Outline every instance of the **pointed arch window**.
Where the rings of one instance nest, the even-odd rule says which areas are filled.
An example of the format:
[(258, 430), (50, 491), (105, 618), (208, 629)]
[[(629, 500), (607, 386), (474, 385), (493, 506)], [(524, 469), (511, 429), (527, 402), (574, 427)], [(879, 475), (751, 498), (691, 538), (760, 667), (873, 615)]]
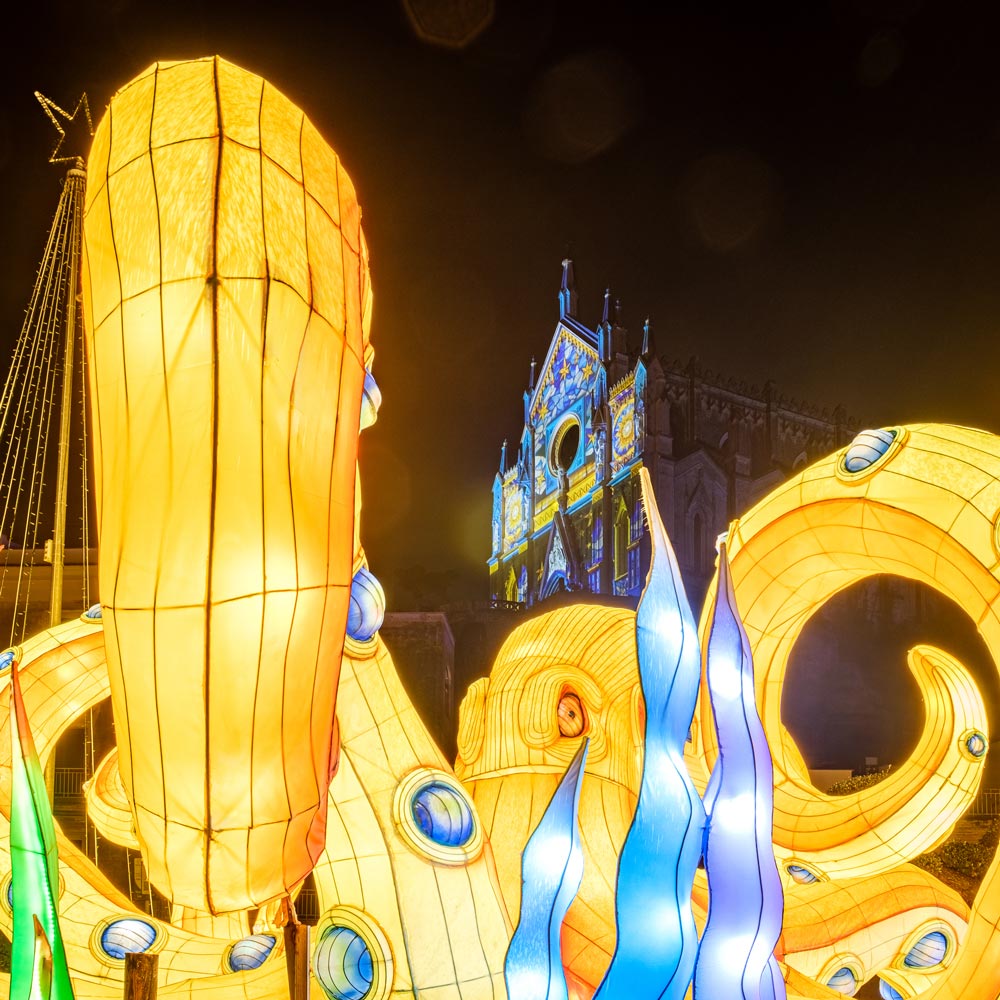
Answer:
[(518, 599), (518, 583), (513, 566), (510, 566), (505, 587), (505, 592), (506, 600), (510, 602), (516, 602)]
[(700, 512), (696, 512), (693, 517), (692, 534), (692, 559), (694, 571), (699, 575), (705, 575), (705, 528), (704, 517)]
[(614, 523), (614, 562), (615, 578), (620, 579), (628, 573), (628, 547), (630, 539), (630, 519), (628, 510), (623, 499), (619, 496)]

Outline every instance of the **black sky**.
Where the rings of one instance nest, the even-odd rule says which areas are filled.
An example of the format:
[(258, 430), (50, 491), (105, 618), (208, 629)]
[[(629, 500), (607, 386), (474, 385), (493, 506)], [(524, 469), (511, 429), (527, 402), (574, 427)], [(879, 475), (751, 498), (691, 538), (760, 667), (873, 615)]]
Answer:
[(98, 115), (115, 89), (155, 60), (219, 54), (267, 77), (305, 110), (344, 160), (362, 199), (375, 288), (375, 374), (385, 396), (379, 423), (363, 437), (364, 538), (373, 570), (393, 588), (416, 566), (454, 575), (470, 598), (486, 597), (490, 489), (503, 437), (518, 438), (529, 361), (543, 356), (554, 328), (560, 259), (569, 251), (576, 261), (582, 320), (596, 323), (605, 283), (623, 299), (626, 323), (636, 338), (648, 312), (662, 353), (683, 361), (696, 354), (703, 365), (829, 407), (840, 404), (867, 425), (938, 419), (1000, 431), (996, 400), (1000, 290), (1000, 85), (994, 25), (951, 4), (874, 0), (797, 6), (678, 4), (656, 16), (577, 2), (500, 3), (492, 25), (464, 52), (432, 47), (416, 39), (399, 2), (301, 4), (172, 3), (154, 7), (114, 0), (35, 5), (33, 30), (8, 30), (0, 80), (0, 348), (17, 334), (63, 173), (46, 163), (53, 135), (31, 93), (37, 88), (66, 107), (86, 88)]

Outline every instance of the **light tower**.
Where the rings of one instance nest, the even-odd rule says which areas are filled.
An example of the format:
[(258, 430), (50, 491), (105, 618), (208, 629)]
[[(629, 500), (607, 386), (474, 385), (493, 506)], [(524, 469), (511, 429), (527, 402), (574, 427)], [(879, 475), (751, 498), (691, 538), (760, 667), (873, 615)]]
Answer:
[[(68, 510), (72, 509), (80, 525), (69, 533), (75, 562), (81, 566), (80, 611), (90, 606), (90, 544), (87, 485), (88, 474), (85, 361), (82, 346), (82, 321), (78, 307), (85, 186), (84, 153), (93, 129), (85, 93), (70, 114), (36, 91), (36, 97), (60, 135), (48, 162), (69, 165), (20, 333), (0, 395), (0, 545), (5, 550), (0, 572), (0, 596), (6, 591), (13, 608), (10, 618), (9, 643), (23, 640), (29, 626), (28, 611), (32, 598), (31, 576), (40, 556), (52, 565), (48, 625), (58, 625), (63, 619)], [(70, 471), (75, 463), (79, 473), (79, 491), (70, 496)]]

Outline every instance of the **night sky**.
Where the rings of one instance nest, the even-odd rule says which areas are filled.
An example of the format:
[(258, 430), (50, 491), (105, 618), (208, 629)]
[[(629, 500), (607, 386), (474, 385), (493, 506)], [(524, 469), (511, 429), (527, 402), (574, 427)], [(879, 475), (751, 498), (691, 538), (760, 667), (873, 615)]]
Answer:
[(363, 535), (373, 571), (386, 583), (391, 608), (404, 609), (424, 573), (451, 598), (486, 598), (491, 484), (504, 436), (517, 441), (531, 357), (544, 357), (556, 320), (560, 261), (568, 252), (575, 259), (582, 321), (596, 324), (605, 285), (623, 300), (625, 321), (635, 341), (648, 313), (662, 354), (685, 363), (694, 354), (703, 366), (831, 408), (839, 404), (870, 426), (929, 419), (1000, 429), (996, 401), (1000, 283), (1000, 76), (992, 28), (947, 6), (898, 1), (798, 5), (797, 12), (760, 5), (678, 4), (658, 17), (579, 3), (503, 3), (489, 26), (462, 51), (420, 42), (398, 2), (297, 4), (171, 3), (156, 11), (124, 0), (33, 5), (34, 31), (8, 31), (0, 82), (0, 346), (6, 351), (18, 332), (64, 169), (47, 165), (54, 134), (31, 94), (37, 88), (66, 108), (86, 88), (97, 118), (113, 91), (155, 60), (219, 54), (263, 75), (303, 108), (340, 155), (358, 188), (373, 263), (375, 373), (385, 398), (378, 423), (362, 440)]

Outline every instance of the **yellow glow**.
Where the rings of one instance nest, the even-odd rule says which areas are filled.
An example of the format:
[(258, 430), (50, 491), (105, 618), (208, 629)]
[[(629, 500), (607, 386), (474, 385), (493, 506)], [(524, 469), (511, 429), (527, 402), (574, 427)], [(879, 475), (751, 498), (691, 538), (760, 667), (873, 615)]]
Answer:
[[(581, 604), (539, 616), (516, 629), (501, 648), (490, 675), (473, 683), (461, 705), (456, 773), (472, 794), (495, 856), (499, 884), (513, 923), (520, 912), (521, 852), (584, 736), (591, 739), (578, 813), (584, 857), (583, 881), (562, 925), (563, 961), (571, 977), (593, 991), (608, 966), (615, 943), (614, 896), (618, 856), (634, 812), (641, 767), (641, 698), (635, 648), (635, 614), (628, 611)], [(586, 723), (580, 733), (565, 737), (560, 730), (559, 705), (568, 692), (578, 697)]]
[(122, 783), (151, 881), (173, 901), (213, 913), (255, 906), (285, 892), (307, 875), (322, 850), (337, 680), (354, 556), (355, 463), (369, 306), (367, 258), (353, 186), (335, 155), (297, 108), (263, 79), (216, 58), (153, 66), (117, 93), (98, 127), (89, 164), (85, 221), (84, 302), (94, 415), (102, 599)]
[[(775, 853), (787, 851), (806, 859), (823, 873), (839, 877), (884, 871), (943, 840), (974, 796), (982, 774), (982, 763), (961, 750), (961, 738), (969, 728), (990, 732), (980, 696), (962, 665), (941, 650), (920, 646), (910, 653), (910, 666), (925, 698), (925, 732), (911, 758), (885, 781), (857, 795), (831, 799), (813, 790), (800, 756), (780, 723), (780, 695), (790, 649), (809, 616), (836, 592), (874, 573), (892, 573), (929, 585), (957, 603), (976, 624), (996, 663), (1000, 663), (1000, 573), (994, 541), (1000, 506), (1000, 442), (994, 435), (972, 429), (930, 424), (900, 428), (885, 455), (860, 473), (845, 474), (840, 463), (847, 449), (809, 467), (768, 496), (730, 528), (729, 553), (739, 606), (754, 650), (758, 700), (775, 761)], [(1000, 991), (1000, 861), (994, 859), (976, 899), (963, 947), (923, 997), (935, 1000), (992, 1000)], [(690, 765), (702, 770), (713, 755), (708, 701), (701, 702)]]
[[(818, 793), (780, 716), (781, 691), (791, 649), (809, 617), (834, 594), (869, 575), (890, 572), (922, 582), (952, 598), (976, 621), (995, 658), (1000, 654), (1000, 628), (988, 608), (999, 592), (991, 543), (993, 510), (980, 510), (992, 474), (1000, 471), (996, 439), (979, 431), (933, 426), (900, 428), (893, 446), (871, 469), (847, 476), (841, 469), (842, 451), (812, 466), (774, 492), (730, 527), (729, 552), (737, 598), (753, 649), (758, 701), (775, 764), (775, 849), (780, 862), (798, 857), (827, 877), (855, 877), (887, 871), (941, 842), (976, 795), (982, 775), (982, 761), (963, 751), (960, 738), (967, 730), (989, 731), (982, 697), (965, 667), (943, 650), (921, 645), (910, 651), (908, 663), (923, 697), (926, 714), (922, 737), (910, 758), (878, 785), (857, 794), (832, 798)], [(688, 757), (696, 782), (705, 781), (716, 752), (710, 706), (703, 692)]]
[[(456, 772), (474, 796), (467, 840), (430, 841), (413, 799), (429, 779), (460, 798), (466, 794), (416, 716), (379, 638), (342, 647), (351, 577), (365, 563), (357, 524), (356, 443), (372, 306), (356, 193), (337, 158), (298, 109), (266, 82), (217, 58), (154, 65), (115, 95), (93, 141), (87, 189), (83, 289), (93, 398), (104, 623), (77, 621), (29, 639), (23, 651), (25, 701), (43, 765), (74, 718), (111, 693), (120, 745), (103, 762), (88, 793), (89, 814), (109, 838), (141, 846), (151, 880), (173, 901), (171, 925), (155, 920), (161, 994), (255, 1000), (285, 993), (281, 941), (260, 968), (236, 974), (219, 970), (231, 940), (248, 932), (245, 909), (259, 905), (261, 928), (274, 931), (275, 898), (294, 891), (312, 867), (325, 923), (356, 929), (372, 954), (374, 997), (504, 997), (503, 958), (520, 902), (520, 851), (581, 740), (592, 744), (578, 810), (586, 863), (583, 885), (564, 926), (563, 949), (573, 996), (585, 996), (600, 979), (614, 946), (614, 889), (618, 855), (636, 803), (644, 727), (631, 612), (589, 606), (564, 609), (528, 622), (505, 643), (490, 678), (474, 683), (463, 705)], [(821, 881), (788, 887), (783, 953), (790, 997), (830, 995), (802, 977), (823, 978), (844, 965), (914, 988), (901, 957), (924, 927), (942, 927), (964, 946), (935, 973), (920, 973), (935, 999), (990, 1000), (1000, 992), (1000, 870), (994, 861), (971, 917), (955, 894), (901, 861), (942, 840), (976, 793), (983, 763), (962, 741), (988, 729), (981, 699), (965, 668), (942, 650), (917, 646), (909, 660), (928, 707), (925, 733), (908, 763), (882, 785), (838, 801), (817, 794), (779, 714), (789, 650), (810, 615), (837, 591), (871, 574), (891, 571), (934, 586), (970, 613), (996, 659), (1000, 653), (1000, 441), (980, 432), (931, 425), (899, 429), (885, 454), (869, 467), (845, 473), (839, 454), (800, 473), (733, 525), (728, 537), (734, 582), (757, 663), (758, 697), (775, 758), (777, 854), (814, 870)], [(122, 964), (99, 949), (100, 929), (137, 909), (62, 839), (60, 909), (75, 989), (80, 1000), (120, 997)], [(707, 701), (694, 721), (689, 765), (703, 777), (715, 753)], [(560, 730), (560, 708), (570, 694), (581, 708), (581, 729)], [(700, 878), (692, 906), (703, 923), (707, 899)], [(9, 768), (0, 768), (0, 815), (9, 798)], [(335, 704), (343, 751), (332, 783), (335, 743)], [(8, 861), (0, 816), (0, 864)]]
[[(970, 734), (990, 732), (981, 695), (965, 667), (942, 649), (917, 645), (907, 658), (926, 705), (925, 729), (912, 756), (890, 778), (857, 795), (830, 798), (812, 787), (804, 761), (780, 719), (781, 690), (789, 652), (807, 619), (833, 594), (863, 577), (889, 571), (934, 586), (961, 605), (978, 625), (995, 658), (1000, 660), (1000, 572), (993, 540), (1000, 512), (1000, 441), (990, 434), (951, 427), (925, 426), (899, 429), (898, 441), (868, 474), (838, 475), (842, 452), (800, 473), (733, 525), (728, 535), (736, 594), (755, 655), (758, 700), (775, 761), (775, 847), (790, 901), (824, 896), (821, 910), (791, 906), (785, 918), (788, 981), (804, 989), (796, 968), (820, 976), (823, 962), (840, 954), (837, 942), (856, 934), (851, 947), (868, 975), (901, 957), (896, 952), (917, 918), (942, 919), (962, 941), (967, 908), (935, 880), (904, 863), (945, 839), (976, 795), (983, 763), (964, 746)], [(501, 887), (513, 916), (519, 906), (519, 852), (538, 817), (535, 802), (545, 803), (576, 743), (558, 733), (558, 700), (569, 686), (579, 694), (594, 748), (581, 794), (581, 826), (586, 856), (584, 885), (564, 924), (564, 958), (571, 974), (586, 985), (598, 982), (614, 945), (613, 890), (616, 859), (633, 807), (641, 748), (642, 716), (634, 642), (634, 617), (623, 611), (578, 606), (543, 615), (516, 629), (500, 652), (490, 678), (474, 683), (462, 705), (457, 773), (472, 789), (495, 851)], [(946, 969), (921, 973), (923, 983), (979, 983), (976, 993), (942, 992), (941, 996), (992, 1000), (1000, 986), (963, 956), (978, 944), (984, 970), (996, 967), (1000, 944), (993, 933), (1000, 882), (995, 863), (980, 896), (986, 908), (973, 911), (967, 944)], [(696, 780), (706, 781), (715, 752), (710, 705), (704, 698), (695, 717), (687, 759)], [(787, 863), (802, 864), (821, 882), (797, 887), (786, 872)], [(706, 901), (703, 886), (696, 882), (694, 908), (699, 917)], [(867, 918), (854, 932), (844, 927), (860, 913)]]

